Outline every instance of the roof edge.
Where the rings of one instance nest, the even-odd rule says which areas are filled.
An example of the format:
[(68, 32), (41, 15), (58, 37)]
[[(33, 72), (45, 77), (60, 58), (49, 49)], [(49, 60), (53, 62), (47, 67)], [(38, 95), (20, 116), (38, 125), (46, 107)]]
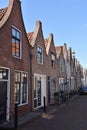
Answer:
[(30, 44), (31, 44), (32, 47), (34, 47), (37, 36), (38, 33), (40, 28), (42, 28), (42, 24), (41, 21), (36, 21), (36, 25), (33, 35), (33, 37)]
[(11, 13), (14, 1), (15, 0), (9, 0), (9, 2), (7, 10), (5, 14), (1, 20), (0, 23), (0, 28), (5, 24)]

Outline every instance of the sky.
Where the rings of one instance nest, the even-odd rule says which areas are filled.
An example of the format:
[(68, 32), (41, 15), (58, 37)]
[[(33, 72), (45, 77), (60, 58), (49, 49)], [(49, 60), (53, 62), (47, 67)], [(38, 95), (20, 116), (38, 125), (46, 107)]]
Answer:
[[(80, 63), (83, 67), (87, 68), (87, 58), (86, 60), (87, 52), (87, 0), (21, 0), (22, 11), (25, 27), (27, 32), (31, 32), (34, 31), (36, 25), (36, 21), (39, 20), (42, 22), (42, 26), (44, 37), (44, 38), (48, 38), (50, 33), (51, 33), (55, 36), (54, 37), (55, 46), (61, 46), (65, 43), (67, 44), (67, 48), (71, 47), (75, 52), (75, 56)], [(8, 6), (9, 0), (0, 0), (0, 8)]]

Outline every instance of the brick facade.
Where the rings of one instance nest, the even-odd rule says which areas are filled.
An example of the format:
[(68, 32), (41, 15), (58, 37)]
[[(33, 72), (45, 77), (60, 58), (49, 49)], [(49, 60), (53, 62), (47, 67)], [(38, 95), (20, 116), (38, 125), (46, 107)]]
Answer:
[[(77, 87), (81, 86), (81, 70), (79, 69), (79, 65), (75, 64), (75, 57), (72, 57), (72, 53), (70, 49), (68, 52), (66, 43), (64, 43), (64, 45), (59, 47), (55, 47), (53, 34), (49, 34), (49, 38), (45, 39), (44, 39), (42, 27), (42, 23), (39, 21), (36, 22), (36, 26), (34, 31), (30, 33), (26, 33), (26, 32), (22, 16), (21, 5), (21, 4), (20, 0), (9, 0), (9, 4), (7, 8), (1, 9), (0, 10), (0, 88), (2, 91), (3, 83), (6, 85), (6, 92), (4, 96), (6, 96), (6, 108), (5, 113), (6, 115), (5, 120), (8, 120), (14, 117), (14, 112), (15, 96), (17, 99), (15, 100), (19, 101), (18, 112), (20, 116), (21, 116), (29, 112), (38, 108), (43, 107), (44, 103), (43, 98), (45, 97), (46, 101), (46, 105), (53, 104), (55, 103), (55, 100), (54, 93), (60, 91), (60, 83), (59, 79), (63, 78), (64, 92), (66, 88), (64, 83), (67, 83), (68, 94), (71, 90), (71, 77), (75, 77), (75, 85), (76, 83), (80, 86)], [(18, 93), (20, 96), (17, 95)], [(13, 32), (12, 30), (13, 27)], [(15, 43), (14, 41), (15, 38)], [(16, 94), (15, 93), (16, 90)]]
[[(38, 22), (37, 20), (36, 25), (34, 32), (33, 32), (27, 34), (28, 38), (28, 39), (30, 42), (32, 54), (32, 64), (31, 66), (32, 72), (31, 76), (32, 80), (32, 109), (40, 107), (44, 106), (43, 105), (43, 98), (44, 96), (47, 97), (46, 92), (46, 72), (47, 70), (45, 68), (47, 64), (46, 57), (47, 57), (46, 52), (44, 41), (43, 33), (42, 28), (42, 24), (39, 20)], [(42, 62), (40, 63), (38, 63), (38, 47), (41, 48), (42, 52)], [(34, 93), (36, 93), (37, 96), (34, 99)], [(36, 86), (36, 89), (40, 89), (41, 90), (37, 90), (35, 91), (34, 89)], [(42, 91), (39, 94), (38, 94), (38, 91)], [(39, 86), (39, 88), (37, 84), (41, 85)], [(39, 95), (39, 99), (38, 101), (38, 96)], [(43, 93), (44, 92), (46, 93)]]
[[(47, 81), (47, 91), (48, 93), (47, 94), (49, 95), (49, 90), (50, 92), (50, 97), (47, 99), (51, 101), (48, 101), (48, 103), (53, 104), (55, 103), (54, 96), (54, 92), (58, 91), (59, 84), (58, 77), (59, 74), (58, 69), (56, 53), (55, 44), (54, 43), (53, 34), (50, 34), (48, 39), (45, 39), (45, 43), (47, 56), (47, 60), (45, 61), (47, 61), (47, 65), (45, 66), (46, 68), (45, 67), (46, 71), (47, 69), (46, 74), (48, 76), (46, 77), (51, 79), (50, 80), (49, 82), (48, 80), (47, 78)], [(50, 81), (50, 83), (50, 87), (49, 84), (49, 83)], [(52, 58), (53, 56), (54, 58), (55, 59)]]
[[(30, 53), (30, 46), (29, 46), (27, 37), (23, 21), (22, 17), (20, 1), (18, 0), (9, 0), (9, 7), (8, 5), (7, 11), (3, 17), (0, 21), (0, 68), (8, 68), (9, 70), (9, 89), (9, 100), (11, 101), (7, 101), (9, 108), (9, 116), (8, 120), (14, 116), (14, 90), (15, 74), (15, 70), (26, 72), (28, 73), (28, 78), (30, 77), (30, 61), (29, 57)], [(13, 56), (12, 55), (12, 26), (13, 26), (22, 32), (22, 39), (21, 50), (22, 56), (21, 58), (17, 58)], [(21, 115), (25, 113), (30, 111), (30, 93), (30, 81), (28, 80), (28, 103), (25, 105), (19, 106), (19, 115)], [(9, 12), (9, 16), (8, 14)]]

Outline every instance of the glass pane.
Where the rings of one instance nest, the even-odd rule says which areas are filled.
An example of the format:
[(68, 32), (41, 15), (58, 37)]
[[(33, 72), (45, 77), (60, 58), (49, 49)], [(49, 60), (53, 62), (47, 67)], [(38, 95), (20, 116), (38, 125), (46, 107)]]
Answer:
[(0, 69), (0, 79), (4, 79), (8, 80), (8, 70), (4, 69)]
[(21, 80), (21, 73), (19, 72), (15, 72), (15, 80), (16, 82), (20, 82)]
[(19, 57), (19, 49), (16, 49), (16, 53), (15, 51), (17, 57), (18, 55)]
[(15, 47), (12, 47), (12, 55), (16, 56), (15, 55)]
[(26, 84), (22, 84), (22, 103), (26, 103), (27, 99), (27, 85)]
[(12, 36), (16, 37), (14, 36), (16, 36), (16, 31), (13, 27), (12, 30)]
[(38, 53), (38, 63), (42, 63), (42, 54), (40, 53)]
[(55, 55), (53, 54), (51, 54), (51, 58), (54, 62), (55, 60)]
[(20, 101), (20, 84), (16, 83), (15, 84), (15, 85), (14, 98), (15, 102), (18, 102), (19, 105)]
[(41, 47), (37, 47), (37, 51), (40, 53), (42, 53), (42, 48)]
[(12, 28), (12, 47), (15, 47), (13, 48), (12, 49), (12, 55), (15, 56), (20, 57), (20, 44), (21, 40), (20, 37), (21, 33), (16, 29)]
[(12, 38), (12, 46), (16, 47), (15, 46), (15, 42), (16, 43), (14, 38)]
[(17, 38), (20, 39), (20, 33), (21, 32), (17, 31)]
[(20, 49), (19, 48), (19, 46), (20, 44), (18, 40), (16, 40), (16, 48)]
[(27, 83), (27, 74), (26, 73), (22, 73), (22, 83), (28, 84)]
[(2, 79), (2, 73), (0, 71), (0, 79)]

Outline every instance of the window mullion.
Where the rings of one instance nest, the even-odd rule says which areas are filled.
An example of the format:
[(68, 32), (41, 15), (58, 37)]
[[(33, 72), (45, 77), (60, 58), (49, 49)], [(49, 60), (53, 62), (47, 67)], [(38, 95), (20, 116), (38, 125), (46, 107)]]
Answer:
[(21, 71), (21, 75), (20, 84), (20, 104), (22, 104), (22, 73)]

